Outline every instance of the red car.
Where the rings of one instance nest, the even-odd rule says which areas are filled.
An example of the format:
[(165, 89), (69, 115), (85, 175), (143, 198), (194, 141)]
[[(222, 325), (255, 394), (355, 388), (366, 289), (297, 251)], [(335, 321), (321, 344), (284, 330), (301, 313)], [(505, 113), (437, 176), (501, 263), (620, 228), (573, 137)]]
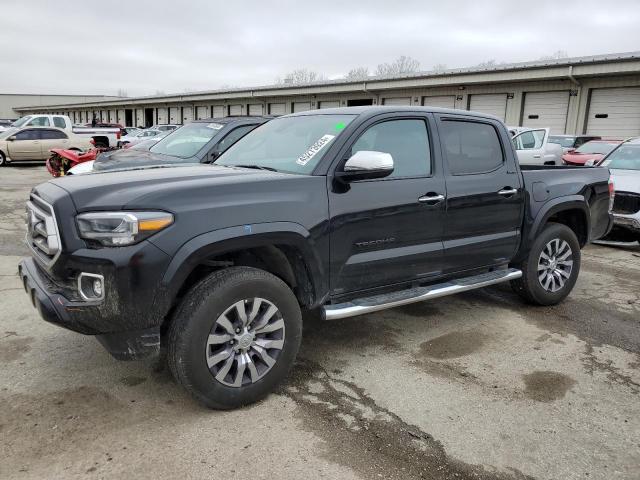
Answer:
[(604, 139), (600, 140), (592, 140), (575, 149), (569, 151), (561, 157), (565, 165), (580, 166), (584, 166), (587, 161), (592, 160), (597, 163), (599, 161), (607, 154), (620, 144), (623, 140), (613, 139)]

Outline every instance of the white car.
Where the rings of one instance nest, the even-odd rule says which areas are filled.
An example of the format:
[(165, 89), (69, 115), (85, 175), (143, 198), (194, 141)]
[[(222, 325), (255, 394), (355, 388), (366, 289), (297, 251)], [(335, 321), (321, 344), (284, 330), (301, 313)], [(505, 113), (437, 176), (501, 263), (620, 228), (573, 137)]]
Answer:
[(512, 139), (517, 154), (520, 165), (562, 165), (563, 148), (560, 144), (549, 141), (550, 132), (550, 128), (532, 129), (523, 129), (519, 126)]
[(153, 129), (145, 129), (133, 133), (129, 135), (123, 136), (119, 141), (117, 145), (121, 147), (129, 148), (143, 141), (148, 140), (159, 135), (162, 135), (168, 133), (159, 130)]
[(640, 241), (640, 138), (635, 138), (622, 143), (605, 157), (599, 165), (603, 167), (609, 168), (615, 191), (614, 202), (612, 211), (614, 218), (614, 229), (608, 238), (623, 241)]

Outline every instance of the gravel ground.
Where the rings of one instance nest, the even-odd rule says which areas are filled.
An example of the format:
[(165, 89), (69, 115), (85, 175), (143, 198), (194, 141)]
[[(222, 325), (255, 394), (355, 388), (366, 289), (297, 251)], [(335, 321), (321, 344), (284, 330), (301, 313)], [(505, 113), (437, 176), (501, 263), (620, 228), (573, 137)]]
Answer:
[(49, 177), (42, 166), (13, 166), (0, 170), (0, 358), (0, 479), (67, 478), (167, 478), (488, 479), (640, 479), (640, 247), (593, 245), (584, 250), (582, 271), (574, 292), (562, 305), (546, 308), (527, 307), (504, 285), (343, 321), (323, 322), (308, 317), (299, 359), (287, 383), (260, 404), (232, 412), (207, 411), (194, 403), (156, 362), (117, 362), (93, 339), (42, 322), (31, 305), (16, 276), (17, 262), (26, 252), (23, 242), (23, 205), (31, 187)]

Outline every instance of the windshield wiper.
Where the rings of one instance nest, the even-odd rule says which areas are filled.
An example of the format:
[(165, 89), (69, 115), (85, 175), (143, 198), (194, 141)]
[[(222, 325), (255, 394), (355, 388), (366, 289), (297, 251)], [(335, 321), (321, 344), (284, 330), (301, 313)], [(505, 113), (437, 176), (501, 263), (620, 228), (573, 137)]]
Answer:
[(238, 167), (245, 168), (249, 168), (263, 170), (275, 172), (278, 172), (275, 168), (258, 165), (225, 165), (228, 166)]

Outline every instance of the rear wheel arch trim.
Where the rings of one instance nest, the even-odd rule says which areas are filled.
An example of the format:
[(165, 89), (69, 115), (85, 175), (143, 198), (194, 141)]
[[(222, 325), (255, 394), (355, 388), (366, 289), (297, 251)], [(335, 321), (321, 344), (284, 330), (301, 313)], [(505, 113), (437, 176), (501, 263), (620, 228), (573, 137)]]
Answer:
[(571, 196), (561, 197), (549, 201), (541, 208), (538, 214), (535, 218), (530, 232), (528, 236), (528, 243), (531, 244), (549, 221), (552, 216), (556, 214), (571, 210), (580, 210), (584, 216), (585, 225), (587, 237), (586, 241), (589, 241), (591, 227), (590, 224), (590, 211), (583, 196), (576, 195)]

